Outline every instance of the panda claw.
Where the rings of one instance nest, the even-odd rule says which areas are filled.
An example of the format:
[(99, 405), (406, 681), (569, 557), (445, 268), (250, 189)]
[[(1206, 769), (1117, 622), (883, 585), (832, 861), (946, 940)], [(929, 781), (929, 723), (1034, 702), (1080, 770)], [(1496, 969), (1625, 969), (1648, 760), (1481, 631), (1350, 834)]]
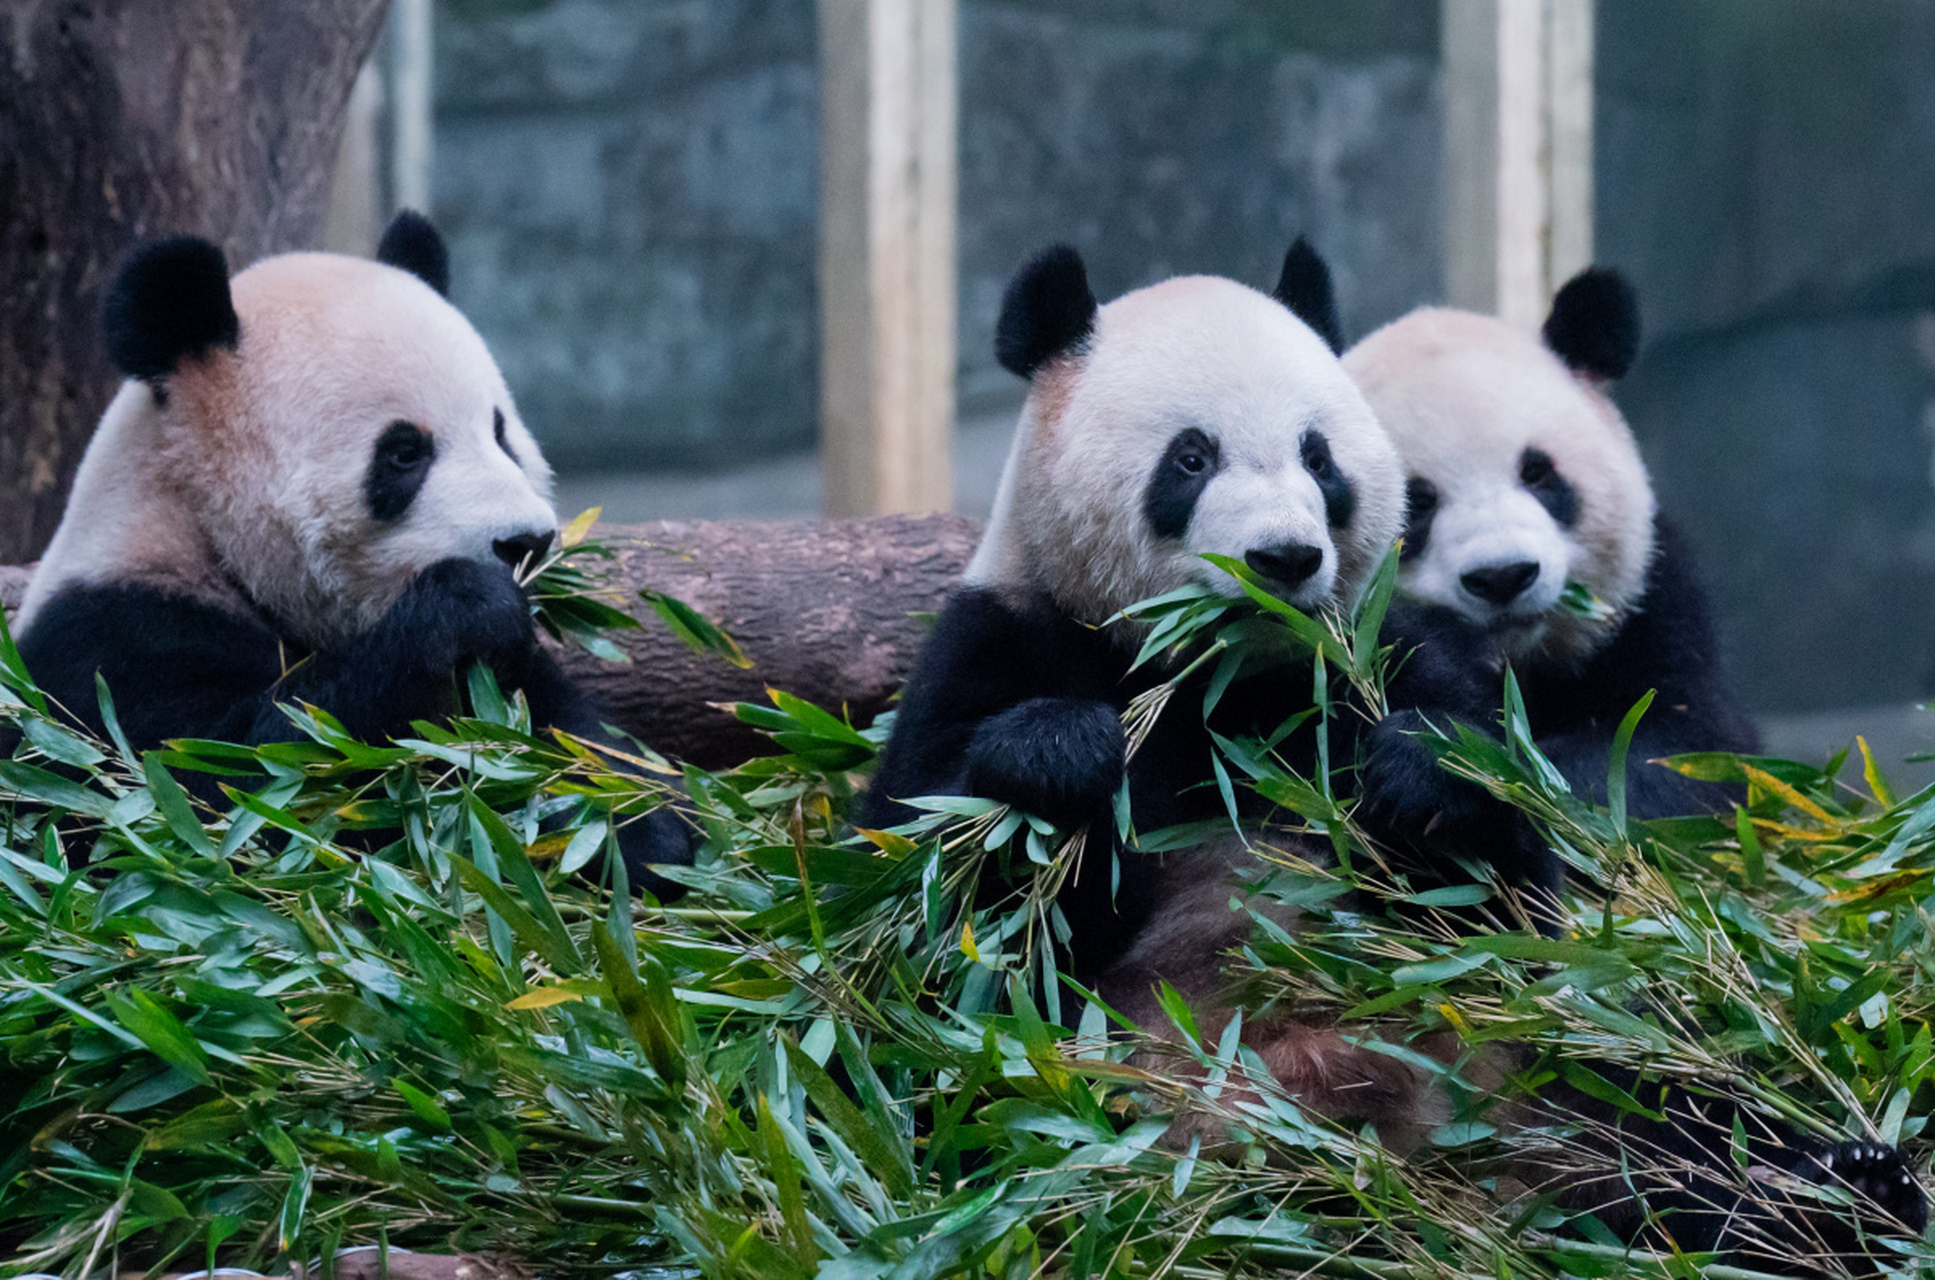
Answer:
[(1878, 1211), (1889, 1222), (1902, 1224), (1919, 1232), (1926, 1223), (1927, 1204), (1915, 1177), (1899, 1149), (1882, 1143), (1855, 1141), (1821, 1151), (1811, 1160), (1820, 1176), (1815, 1180), (1839, 1186), (1851, 1194), (1858, 1202)]

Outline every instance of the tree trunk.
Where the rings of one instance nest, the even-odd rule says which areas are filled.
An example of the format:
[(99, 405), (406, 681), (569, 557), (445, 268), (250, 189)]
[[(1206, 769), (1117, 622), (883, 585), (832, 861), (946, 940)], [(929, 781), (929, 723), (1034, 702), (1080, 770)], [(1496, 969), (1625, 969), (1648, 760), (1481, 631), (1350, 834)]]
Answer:
[[(574, 648), (563, 657), (566, 667), (604, 706), (615, 723), (667, 754), (711, 769), (737, 763), (764, 750), (763, 739), (712, 704), (733, 701), (764, 702), (767, 686), (800, 695), (864, 726), (889, 706), (928, 630), (916, 614), (938, 611), (973, 551), (978, 525), (957, 516), (783, 522), (669, 522), (632, 526), (601, 526), (598, 535), (618, 548), (626, 608), (645, 620), (644, 630), (614, 636), (632, 659), (630, 665), (610, 664)], [(753, 665), (746, 671), (685, 646), (636, 601), (640, 587), (663, 591), (691, 605), (732, 636)], [(17, 608), (28, 574), (24, 568), (0, 568), (0, 605)]]
[(98, 317), (101, 295), (123, 255), (138, 241), (176, 234), (199, 234), (222, 246), (234, 270), (264, 255), (311, 244), (321, 227), (348, 96), (379, 29), (388, 0), (6, 0), (0, 43), (0, 562), (31, 558), (50, 540), (87, 439), (120, 378), (106, 358)]

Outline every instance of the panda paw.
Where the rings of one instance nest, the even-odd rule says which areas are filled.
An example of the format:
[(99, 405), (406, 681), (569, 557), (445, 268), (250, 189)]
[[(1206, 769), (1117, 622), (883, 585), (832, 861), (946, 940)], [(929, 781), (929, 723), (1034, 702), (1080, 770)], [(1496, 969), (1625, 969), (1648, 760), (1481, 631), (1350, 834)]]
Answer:
[(1927, 1224), (1927, 1198), (1899, 1148), (1876, 1142), (1850, 1141), (1813, 1153), (1797, 1171), (1814, 1183), (1841, 1187), (1854, 1198), (1864, 1220), (1885, 1234), (1896, 1234), (1904, 1229), (1919, 1236)]
[(421, 572), (399, 605), (406, 605), (418, 637), (427, 646), (430, 665), (453, 671), (469, 661), (482, 661), (507, 683), (517, 683), (538, 647), (529, 605), (508, 566), (455, 558), (440, 561)]
[(1039, 698), (1026, 701), (983, 721), (974, 732), (967, 751), (968, 791), (1066, 826), (1088, 820), (1107, 808), (1121, 784), (1126, 766), (1126, 739), (1116, 708), (1100, 701), (1066, 698)]
[(629, 883), (635, 892), (642, 890), (650, 893), (662, 903), (670, 903), (684, 896), (687, 887), (661, 875), (655, 868), (666, 866), (691, 866), (694, 862), (696, 834), (689, 816), (679, 804), (663, 806), (619, 827), (617, 837), (619, 854), (623, 861)]
[(1447, 835), (1476, 819), (1484, 810), (1485, 798), (1475, 785), (1446, 772), (1435, 755), (1417, 735), (1429, 727), (1423, 715), (1414, 710), (1392, 712), (1369, 730), (1369, 747), (1359, 773), (1359, 793), (1363, 815), (1373, 831), (1415, 845), (1443, 831)]

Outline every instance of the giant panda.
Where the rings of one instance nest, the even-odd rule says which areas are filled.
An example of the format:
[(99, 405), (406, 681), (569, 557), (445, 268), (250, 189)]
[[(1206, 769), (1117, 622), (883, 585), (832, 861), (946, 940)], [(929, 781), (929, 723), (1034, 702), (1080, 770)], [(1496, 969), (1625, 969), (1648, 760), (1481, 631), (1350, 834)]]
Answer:
[(1511, 664), (1535, 742), (1578, 794), (1605, 801), (1611, 743), (1622, 718), (1651, 689), (1657, 694), (1632, 738), (1627, 776), (1627, 811), (1642, 819), (1727, 808), (1726, 792), (1651, 762), (1693, 751), (1752, 751), (1757, 741), (1750, 717), (1727, 677), (1707, 593), (1679, 530), (1660, 514), (1634, 436), (1604, 389), (1624, 374), (1637, 354), (1640, 320), (1633, 290), (1615, 271), (1588, 268), (1559, 290), (1538, 338), (1484, 315), (1441, 308), (1421, 308), (1363, 338), (1343, 359), (1405, 458), (1408, 509), (1399, 585), (1424, 608), (1415, 641), (1457, 653), (1460, 665), (1483, 668), (1482, 684), (1461, 686), (1437, 707), (1412, 707), (1386, 719), (1375, 733), (1363, 781), (1368, 808), (1401, 843), (1485, 851), (1507, 881), (1553, 893), (1564, 867), (1514, 812), (1439, 768), (1412, 735), (1434, 712), (1457, 719), (1495, 719), (1502, 699), (1501, 672)]
[[(860, 826), (881, 828), (916, 816), (904, 800), (937, 793), (985, 796), (1086, 833), (1089, 843), (1057, 901), (1069, 927), (1068, 968), (1153, 1038), (1175, 1035), (1152, 989), (1167, 980), (1199, 1009), (1220, 999), (1222, 958), (1247, 934), (1249, 915), (1230, 909), (1249, 855), (1233, 835), (1157, 858), (1116, 839), (1111, 803), (1126, 776), (1136, 831), (1225, 817), (1224, 801), (1212, 781), (1210, 728), (1226, 735), (1267, 734), (1311, 702), (1308, 663), (1258, 672), (1227, 690), (1205, 728), (1195, 697), (1177, 696), (1127, 762), (1121, 715), (1131, 701), (1175, 669), (1129, 670), (1141, 636), (1110, 618), (1125, 605), (1193, 582), (1236, 596), (1235, 583), (1198, 557), (1213, 550), (1246, 560), (1283, 598), (1308, 610), (1346, 601), (1391, 547), (1402, 525), (1404, 477), (1386, 436), (1337, 363), (1337, 317), (1322, 262), (1303, 245), (1293, 247), (1273, 298), (1226, 280), (1189, 277), (1141, 289), (1098, 308), (1079, 257), (1066, 247), (1039, 254), (1009, 284), (996, 330), (997, 357), (1030, 385), (987, 532), (913, 668), (872, 786), (854, 812)], [(1450, 1114), (1432, 1079), (1370, 1043), (1376, 1029), (1273, 1017), (1249, 1022), (1244, 1038), (1287, 1093), (1311, 1110), (1344, 1122), (1370, 1124), (1401, 1155)], [(1684, 1114), (1623, 1128), (1626, 1141), (1666, 1149), (1688, 1171), (1666, 1186), (1589, 1188), (1593, 1206), (1630, 1236), (1640, 1235), (1643, 1202), (1674, 1210), (1686, 1248), (1726, 1246), (1767, 1219), (1734, 1190), (1732, 1151), (1691, 1136)], [(1469, 648), (1425, 643), (1399, 666), (1392, 705), (1478, 705)], [(1852, 1168), (1857, 1188), (1898, 1191), (1905, 1170), (1892, 1150), (1857, 1144), (1822, 1149), (1795, 1144), (1788, 1171), (1826, 1181)], [(1432, 609), (1393, 608), (1399, 644), (1432, 637)], [(1508, 1048), (1484, 1055), (1467, 1070), (1501, 1089), (1518, 1056)], [(1312, 771), (1313, 741), (1301, 730), (1277, 745), (1292, 768)], [(1263, 829), (1272, 816), (1245, 792), (1241, 819)], [(1920, 1213), (1919, 1195), (1884, 1202), (1901, 1218)], [(1536, 1104), (1514, 1110), (1532, 1124), (1546, 1118)], [(1338, 759), (1351, 759), (1359, 743), (1333, 742)], [(1419, 1045), (1455, 1056), (1456, 1046)]]
[[(874, 780), (855, 817), (862, 826), (885, 827), (915, 816), (903, 800), (935, 794), (974, 795), (1006, 803), (1088, 836), (1057, 901), (1069, 929), (1066, 968), (1144, 1030), (1163, 1038), (1174, 1033), (1153, 992), (1165, 980), (1199, 1003), (1219, 988), (1222, 956), (1246, 934), (1249, 917), (1230, 908), (1234, 868), (1262, 866), (1235, 835), (1158, 858), (1119, 840), (1111, 805), (1125, 777), (1137, 832), (1226, 817), (1213, 777), (1211, 734), (1266, 737), (1312, 702), (1309, 661), (1237, 679), (1206, 724), (1198, 709), (1206, 671), (1170, 703), (1126, 765), (1122, 714), (1134, 698), (1176, 673), (1158, 663), (1130, 671), (1142, 637), (1132, 625), (1103, 625), (1124, 606), (1193, 583), (1242, 599), (1238, 582), (1200, 557), (1214, 551), (1246, 562), (1283, 599), (1309, 612), (1350, 599), (1386, 557), (1401, 528), (1404, 482), (1396, 453), (1337, 359), (1338, 325), (1327, 267), (1301, 240), (1289, 252), (1272, 296), (1220, 277), (1186, 276), (1139, 289), (1098, 308), (1081, 258), (1069, 247), (1049, 248), (1022, 268), (1007, 288), (995, 333), (997, 358), (1029, 386), (986, 532), (912, 670)], [(1353, 1048), (1334, 1028), (1259, 1024), (1246, 1034), (1285, 1087), (1317, 1111), (1392, 1128), (1408, 1123), (1416, 1109), (1410, 1076), (1393, 1056)], [(1276, 749), (1305, 776), (1315, 773), (1315, 727), (1307, 726)], [(1269, 819), (1262, 800), (1246, 789), (1237, 796), (1245, 823)]]
[[(127, 376), (88, 445), (59, 528), (30, 581), (16, 624), (20, 656), (42, 690), (79, 723), (102, 730), (95, 676), (104, 678), (120, 727), (136, 751), (182, 736), (261, 744), (300, 736), (278, 703), (313, 703), (363, 740), (380, 741), (459, 710), (458, 675), (477, 660), (526, 698), (534, 724), (605, 740), (597, 711), (540, 646), (514, 568), (544, 555), (556, 534), (549, 469), (483, 340), (447, 298), (448, 264), (443, 240), (425, 218), (405, 211), (386, 228), (375, 261), (324, 253), (290, 253), (262, 260), (230, 279), (221, 250), (201, 238), (174, 238), (138, 249), (111, 283), (104, 309), (108, 354)], [(620, 827), (619, 845), (633, 883), (670, 896), (679, 888), (650, 867), (691, 863), (688, 827), (669, 807)]]
[[(1424, 876), (1488, 862), (1503, 883), (1525, 889), (1546, 928), (1565, 867), (1521, 813), (1442, 768), (1416, 735), (1426, 725), (1496, 725), (1507, 664), (1516, 677), (1533, 740), (1577, 794), (1604, 804), (1614, 735), (1624, 716), (1650, 689), (1656, 694), (1631, 739), (1626, 777), (1628, 813), (1642, 819), (1725, 810), (1727, 792), (1653, 763), (1662, 755), (1755, 749), (1753, 722), (1727, 679), (1708, 596), (1682, 536), (1659, 512), (1634, 436), (1606, 391), (1637, 357), (1640, 319), (1633, 289), (1616, 271), (1588, 268), (1559, 290), (1539, 334), (1525, 333), (1489, 316), (1441, 308), (1419, 309), (1365, 336), (1342, 359), (1403, 456), (1408, 512), (1401, 555), (1397, 650), (1429, 658), (1430, 677), (1410, 682), (1362, 745), (1358, 817)], [(1858, 1193), (1881, 1231), (1924, 1228), (1925, 1200), (1898, 1150), (1877, 1143), (1808, 1141), (1718, 1097), (1694, 1098), (1681, 1089), (1661, 1104), (1664, 1123), (1638, 1121), (1581, 1096), (1559, 1097), (1563, 1106), (1620, 1129), (1629, 1154), (1643, 1147), (1681, 1166), (1679, 1185), (1649, 1188), (1654, 1208), (1671, 1210), (1668, 1228), (1682, 1249), (1731, 1249), (1756, 1268), (1814, 1275), (1810, 1252), (1856, 1253), (1845, 1223), (1742, 1188), (1733, 1173), (1733, 1125), (1742, 1125), (1755, 1163)], [(1619, 1176), (1578, 1179), (1562, 1198), (1634, 1233), (1640, 1229), (1638, 1205)], [(1600, 1069), (1636, 1093), (1641, 1083), (1627, 1071)]]

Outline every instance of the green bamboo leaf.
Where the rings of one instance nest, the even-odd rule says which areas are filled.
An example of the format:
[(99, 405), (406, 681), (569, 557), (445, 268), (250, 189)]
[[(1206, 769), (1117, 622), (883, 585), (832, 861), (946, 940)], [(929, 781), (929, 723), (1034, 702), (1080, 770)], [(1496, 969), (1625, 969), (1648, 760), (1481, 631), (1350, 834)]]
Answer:
[(594, 921), (592, 934), (599, 965), (620, 1012), (655, 1073), (676, 1092), (682, 1090), (688, 1074), (677, 1002), (669, 979), (657, 961), (648, 955), (639, 954), (636, 969), (627, 961), (614, 937), (601, 921)]
[(886, 1184), (892, 1195), (905, 1198), (914, 1194), (914, 1172), (908, 1147), (899, 1136), (889, 1115), (873, 1111), (862, 1112), (821, 1066), (810, 1058), (790, 1036), (783, 1038), (789, 1067), (831, 1130), (859, 1155), (867, 1167)]
[(199, 1084), (211, 1084), (207, 1053), (188, 1028), (150, 994), (138, 988), (131, 987), (119, 992), (108, 992), (104, 1001), (117, 1022), (157, 1056)]
[(641, 589), (638, 595), (679, 639), (695, 650), (715, 654), (739, 669), (750, 669), (752, 663), (728, 634), (687, 604), (668, 594), (650, 589)]
[(516, 887), (529, 908), (530, 917), (545, 934), (549, 944), (543, 953), (556, 966), (563, 957), (562, 973), (570, 974), (582, 971), (584, 962), (540, 878), (528, 860), (523, 843), (496, 812), (472, 792), (465, 798), (472, 818), (484, 832), (503, 872)]
[(447, 853), (448, 858), (466, 888), (477, 894), (502, 921), (525, 949), (541, 957), (556, 970), (565, 973), (581, 971), (584, 963), (574, 947), (561, 945), (552, 933), (518, 903), (497, 883), (473, 863), (454, 853)]
[(1627, 757), (1632, 739), (1641, 718), (1650, 707), (1657, 693), (1649, 689), (1625, 715), (1615, 733), (1609, 756), (1608, 789), (1608, 806), (1615, 831), (1623, 838), (1627, 833)]
[(393, 1087), (411, 1109), (426, 1125), (441, 1132), (446, 1132), (452, 1129), (452, 1121), (448, 1112), (435, 1097), (400, 1077), (391, 1080)]
[(144, 775), (157, 809), (170, 831), (202, 857), (214, 857), (216, 851), (186, 792), (170, 774), (154, 753), (148, 753), (143, 760)]

